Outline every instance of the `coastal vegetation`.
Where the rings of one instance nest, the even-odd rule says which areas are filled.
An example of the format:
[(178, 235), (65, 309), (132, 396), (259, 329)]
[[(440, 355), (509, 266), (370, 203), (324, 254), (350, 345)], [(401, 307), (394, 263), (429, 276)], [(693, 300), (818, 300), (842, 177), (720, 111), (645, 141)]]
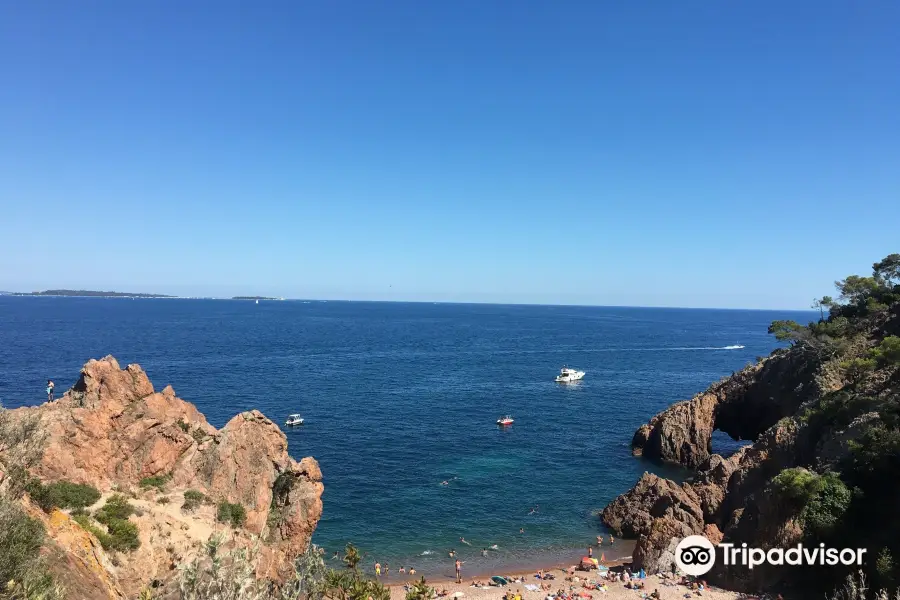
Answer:
[(246, 511), (243, 505), (239, 503), (230, 503), (223, 500), (218, 503), (217, 508), (217, 521), (228, 524), (235, 528), (241, 527), (246, 522)]
[(101, 297), (114, 298), (118, 297), (133, 298), (173, 298), (174, 296), (160, 294), (144, 293), (135, 293), (108, 291), (78, 290), (63, 289), (50, 289), (52, 290), (37, 291), (26, 293), (17, 293), (11, 295), (22, 296), (54, 296), (77, 297)]
[[(179, 581), (180, 600), (390, 600), (389, 589), (378, 581), (366, 578), (358, 569), (359, 551), (349, 543), (345, 549), (345, 569), (328, 569), (325, 564), (323, 550), (312, 543), (295, 561), (293, 571), (287, 579), (279, 585), (257, 579), (255, 573), (257, 548), (247, 548), (224, 551), (222, 537), (214, 536), (207, 543), (202, 553), (188, 564), (182, 566)], [(429, 589), (423, 577), (413, 590), (423, 594)], [(409, 599), (422, 600), (433, 596), (407, 595)]]
[(77, 484), (66, 481), (60, 481), (47, 484), (42, 484), (37, 478), (31, 478), (26, 488), (32, 500), (46, 512), (51, 512), (54, 508), (67, 509), (83, 509), (96, 503), (101, 497), (100, 492), (92, 486), (84, 484)]
[(31, 481), (29, 470), (40, 457), (45, 439), (37, 416), (14, 419), (6, 409), (0, 406), (0, 599), (47, 600), (56, 600), (63, 597), (63, 590), (49, 570), (46, 560), (41, 554), (46, 534), (42, 523), (27, 514), (20, 503)]
[(144, 478), (140, 480), (139, 485), (140, 488), (145, 489), (154, 488), (161, 491), (171, 479), (171, 474), (165, 474), (163, 475), (157, 475)]
[[(635, 555), (643, 565), (661, 569), (667, 535), (677, 524), (703, 534), (709, 527), (730, 542), (755, 547), (781, 547), (801, 543), (806, 547), (865, 548), (869, 551), (860, 575), (845, 567), (812, 566), (802, 569), (756, 569), (752, 573), (726, 568), (711, 572), (711, 579), (727, 587), (753, 591), (784, 591), (801, 598), (835, 594), (835, 598), (881, 598), (896, 593), (900, 581), (900, 434), (900, 254), (892, 254), (873, 264), (871, 275), (851, 275), (836, 282), (836, 297), (824, 296), (812, 302), (818, 318), (804, 325), (792, 320), (774, 320), (767, 330), (786, 346), (685, 402), (674, 405), (637, 430), (632, 444), (636, 451), (652, 459), (673, 462), (699, 471), (696, 477), (682, 484), (647, 476), (603, 511), (605, 521), (620, 529), (627, 525), (638, 540)], [(709, 436), (715, 428), (740, 439), (752, 439), (754, 445), (727, 458), (712, 456)], [(642, 511), (662, 496), (676, 497), (692, 510), (644, 518)], [(693, 506), (696, 498), (713, 499), (710, 504)]]
[[(893, 592), (900, 581), (900, 571), (893, 557), (900, 556), (900, 437), (900, 254), (893, 254), (874, 264), (871, 276), (852, 275), (836, 282), (837, 299), (826, 296), (813, 302), (823, 310), (818, 321), (802, 326), (792, 321), (774, 321), (768, 330), (778, 339), (792, 344), (788, 352), (805, 355), (817, 365), (815, 382), (823, 392), (789, 418), (797, 428), (794, 457), (799, 466), (781, 471), (772, 480), (772, 486), (791, 507), (797, 523), (802, 526), (804, 543), (837, 547), (867, 548), (872, 556), (863, 569), (863, 578), (875, 588)], [(798, 577), (798, 585), (817, 590), (836, 585), (837, 569), (812, 569)]]
[(183, 492), (184, 501), (182, 505), (182, 510), (189, 512), (196, 510), (201, 505), (208, 501), (208, 499), (206, 495), (199, 491), (194, 489), (188, 489)]

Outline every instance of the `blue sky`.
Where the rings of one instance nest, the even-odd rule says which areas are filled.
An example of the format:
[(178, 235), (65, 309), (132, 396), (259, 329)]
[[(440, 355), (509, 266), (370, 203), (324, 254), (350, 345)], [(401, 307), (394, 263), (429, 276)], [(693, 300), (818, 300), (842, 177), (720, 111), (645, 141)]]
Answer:
[(0, 289), (25, 290), (64, 287), (209, 295), (249, 293), (325, 298), (784, 308), (803, 308), (845, 274), (868, 272), (872, 262), (900, 248), (900, 2), (839, 2), (562, 2), (461, 0), (453, 2), (191, 2), (109, 1), (0, 2)]

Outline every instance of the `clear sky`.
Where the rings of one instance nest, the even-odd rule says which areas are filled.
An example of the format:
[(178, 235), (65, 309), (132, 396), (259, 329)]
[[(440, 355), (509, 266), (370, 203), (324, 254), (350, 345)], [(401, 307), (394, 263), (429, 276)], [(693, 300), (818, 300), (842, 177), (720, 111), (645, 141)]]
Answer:
[(781, 308), (806, 308), (813, 297), (832, 292), (831, 282), (850, 273), (868, 273), (872, 262), (900, 249), (900, 1), (729, 1), (695, 0), (635, 2), (497, 0), (412, 1), (0, 1), (0, 289), (26, 290), (61, 287), (206, 295), (259, 294), (289, 297)]

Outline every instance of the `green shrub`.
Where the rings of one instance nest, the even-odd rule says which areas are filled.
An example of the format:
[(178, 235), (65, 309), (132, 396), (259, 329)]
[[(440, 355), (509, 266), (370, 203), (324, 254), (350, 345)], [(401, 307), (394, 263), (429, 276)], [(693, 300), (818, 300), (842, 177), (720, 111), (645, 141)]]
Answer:
[[(107, 513), (102, 516), (98, 513), (98, 520), (106, 526), (106, 531), (95, 525), (88, 515), (79, 515), (72, 517), (84, 530), (93, 534), (105, 550), (112, 551), (128, 552), (137, 549), (140, 545), (137, 526), (125, 518), (110, 517)], [(117, 514), (122, 514), (125, 512), (120, 510)]]
[(109, 549), (120, 551), (131, 551), (137, 549), (140, 545), (137, 526), (133, 523), (127, 520), (119, 519), (111, 519), (107, 524), (108, 535), (109, 539)]
[(191, 435), (197, 444), (202, 443), (208, 436), (201, 428), (196, 428), (191, 431)]
[(6, 582), (20, 579), (28, 568), (28, 563), (37, 560), (45, 534), (44, 528), (40, 522), (27, 516), (22, 509), (4, 499), (0, 499), (0, 582)]
[(147, 477), (140, 480), (139, 486), (143, 489), (155, 488), (162, 491), (171, 478), (170, 474), (165, 475), (159, 475)]
[(870, 356), (873, 360), (877, 361), (880, 366), (896, 365), (900, 364), (900, 337), (894, 336), (889, 336), (884, 338), (878, 346), (870, 351)]
[(876, 570), (881, 577), (889, 578), (891, 575), (895, 566), (892, 555), (889, 549), (885, 547), (880, 551), (876, 561)]
[(190, 489), (185, 491), (183, 495), (184, 499), (184, 503), (182, 505), (182, 509), (188, 511), (192, 511), (194, 510), (207, 501), (207, 497), (201, 491)]
[(801, 514), (801, 518), (806, 531), (820, 538), (828, 536), (843, 517), (853, 497), (853, 493), (843, 482), (836, 473), (830, 472), (822, 476), (815, 484), (816, 490), (807, 503)]
[(194, 489), (189, 489), (184, 491), (183, 495), (185, 500), (187, 500), (199, 503), (205, 502), (207, 499), (206, 495), (199, 491)]
[(170, 503), (170, 498), (167, 496), (161, 496), (157, 497), (156, 502), (160, 504), (166, 504)]
[(773, 479), (773, 484), (775, 489), (782, 498), (803, 506), (816, 494), (819, 489), (821, 476), (802, 468), (793, 468), (784, 470)]
[(287, 472), (283, 472), (278, 475), (273, 485), (272, 492), (272, 507), (276, 506), (280, 504), (284, 504), (290, 494), (294, 481), (294, 476)]
[(33, 501), (45, 512), (49, 512), (56, 508), (64, 509), (69, 508), (77, 509), (92, 505), (101, 497), (100, 492), (92, 486), (83, 484), (77, 484), (66, 481), (59, 481), (45, 485), (33, 477), (25, 487)]
[(190, 427), (188, 423), (187, 423), (182, 419), (180, 417), (176, 423), (182, 431), (186, 433), (188, 432)]
[(134, 512), (134, 507), (128, 503), (127, 498), (117, 494), (110, 497), (102, 508), (99, 509), (96, 514), (96, 520), (107, 525), (109, 521), (116, 519), (121, 520), (127, 520)]
[(848, 381), (855, 383), (862, 381), (868, 374), (875, 370), (876, 366), (876, 360), (869, 358), (854, 358), (840, 362), (840, 366), (844, 374)]
[(218, 504), (217, 511), (217, 520), (224, 523), (229, 523), (234, 527), (239, 527), (243, 525), (246, 520), (246, 510), (240, 503), (230, 503), (226, 501), (222, 501)]

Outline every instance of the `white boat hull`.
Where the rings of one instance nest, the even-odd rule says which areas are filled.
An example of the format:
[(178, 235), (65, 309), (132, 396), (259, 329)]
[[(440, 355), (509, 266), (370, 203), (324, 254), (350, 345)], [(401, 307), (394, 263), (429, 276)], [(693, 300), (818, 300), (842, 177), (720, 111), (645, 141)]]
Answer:
[(564, 375), (560, 375), (555, 378), (555, 381), (559, 383), (569, 383), (581, 380), (586, 373), (580, 371), (578, 372)]

